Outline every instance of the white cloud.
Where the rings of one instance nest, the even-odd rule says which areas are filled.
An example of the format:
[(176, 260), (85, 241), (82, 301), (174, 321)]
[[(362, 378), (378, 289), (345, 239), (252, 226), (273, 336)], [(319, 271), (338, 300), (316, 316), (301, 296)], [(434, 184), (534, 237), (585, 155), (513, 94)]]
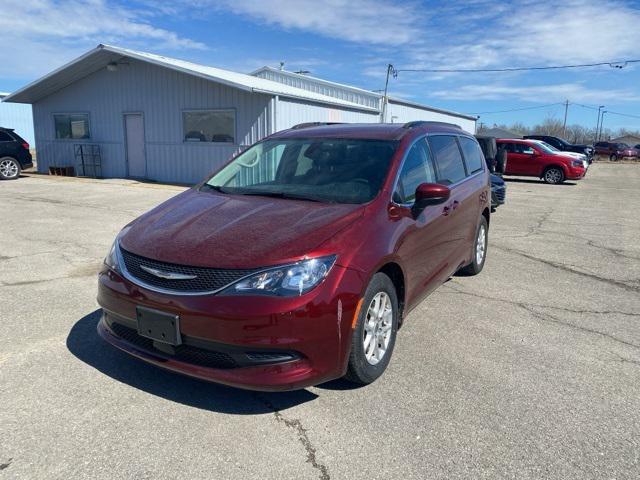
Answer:
[(640, 94), (636, 91), (621, 89), (609, 89), (605, 91), (600, 89), (590, 89), (579, 83), (565, 83), (561, 84), (528, 86), (512, 86), (499, 84), (466, 85), (448, 89), (435, 90), (428, 94), (432, 97), (454, 100), (507, 100), (516, 99), (529, 102), (555, 103), (569, 99), (574, 102), (590, 103), (609, 102), (640, 101)]
[(433, 36), (425, 35), (421, 46), (406, 56), (413, 61), (413, 67), (434, 68), (440, 67), (461, 68), (475, 68), (509, 66), (585, 63), (623, 59), (637, 55), (640, 42), (640, 10), (618, 0), (568, 0), (561, 2), (549, 1), (516, 0), (505, 5), (497, 5), (491, 1), (479, 0), (471, 3), (449, 5), (433, 14), (431, 22), (440, 22), (447, 17), (456, 20)]
[(73, 0), (69, 1), (47, 0), (4, 0), (2, 9), (12, 15), (0, 15), (0, 44), (11, 47), (11, 54), (3, 62), (3, 70), (1, 76), (7, 78), (20, 78), (37, 76), (59, 66), (100, 43), (125, 43), (132, 46), (147, 47), (151, 45), (156, 49), (176, 50), (181, 49), (205, 49), (203, 44), (181, 36), (171, 31), (156, 27), (147, 22), (149, 12), (139, 12), (133, 9), (107, 4), (106, 0)]
[[(214, 4), (240, 15), (248, 16), (271, 25), (275, 25), (288, 29), (295, 29), (314, 33), (333, 38), (361, 43), (401, 45), (407, 43), (423, 33), (416, 27), (416, 20), (420, 18), (420, 11), (413, 2), (401, 2), (390, 0), (270, 0), (210, 0)], [(201, 0), (197, 3), (207, 3)]]

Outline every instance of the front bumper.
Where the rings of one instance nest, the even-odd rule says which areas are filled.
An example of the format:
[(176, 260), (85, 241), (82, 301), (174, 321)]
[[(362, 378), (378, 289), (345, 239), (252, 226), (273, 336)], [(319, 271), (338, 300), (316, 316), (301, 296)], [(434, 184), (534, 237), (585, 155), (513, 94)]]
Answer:
[[(105, 267), (99, 276), (98, 303), (102, 306), (104, 314), (98, 326), (98, 332), (103, 339), (133, 356), (168, 370), (205, 380), (246, 389), (272, 391), (299, 389), (341, 377), (346, 370), (350, 346), (351, 324), (362, 289), (363, 281), (359, 272), (336, 265), (321, 285), (300, 297), (225, 296), (219, 295), (185, 296), (163, 294), (144, 289)], [(180, 347), (169, 353), (144, 337), (136, 338), (136, 306), (142, 306), (178, 315), (180, 319), (180, 332), (186, 345), (197, 350), (188, 354)], [(220, 362), (219, 354), (224, 354), (235, 362)], [(212, 356), (216, 357), (211, 361), (202, 361)]]
[(579, 180), (583, 178), (586, 174), (587, 169), (580, 167), (569, 167), (568, 170), (566, 177), (569, 180)]

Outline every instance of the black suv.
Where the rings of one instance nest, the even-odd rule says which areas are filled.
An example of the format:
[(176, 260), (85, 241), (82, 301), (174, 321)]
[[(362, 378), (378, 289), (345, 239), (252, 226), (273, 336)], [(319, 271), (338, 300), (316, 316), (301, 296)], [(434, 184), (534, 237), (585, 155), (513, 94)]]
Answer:
[(33, 166), (31, 154), (29, 150), (29, 144), (12, 129), (0, 127), (0, 179), (5, 180), (10, 180), (18, 178), (22, 170)]
[(590, 164), (594, 151), (590, 145), (576, 144), (572, 144), (559, 137), (544, 135), (528, 135), (523, 137), (525, 139), (541, 140), (562, 151), (574, 152), (586, 155)]

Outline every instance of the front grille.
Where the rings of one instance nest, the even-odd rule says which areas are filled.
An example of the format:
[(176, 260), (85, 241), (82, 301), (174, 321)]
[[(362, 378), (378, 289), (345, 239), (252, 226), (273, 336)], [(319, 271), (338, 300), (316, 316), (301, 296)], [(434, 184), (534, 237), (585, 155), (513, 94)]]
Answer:
[[(126, 270), (130, 275), (146, 284), (168, 290), (190, 293), (197, 292), (210, 292), (218, 290), (246, 276), (258, 271), (258, 269), (220, 269), (188, 266), (162, 262), (137, 255), (120, 248)], [(195, 276), (195, 278), (182, 280), (160, 278), (142, 269), (141, 265), (166, 272)]]
[[(234, 368), (238, 366), (235, 360), (229, 355), (225, 353), (207, 350), (184, 344), (175, 347), (176, 353), (169, 357), (183, 362), (218, 369), (227, 369)], [(165, 353), (157, 350), (153, 347), (153, 341), (138, 334), (136, 330), (117, 323), (113, 322), (110, 325), (112, 331), (119, 337), (127, 342), (145, 350), (166, 355)]]

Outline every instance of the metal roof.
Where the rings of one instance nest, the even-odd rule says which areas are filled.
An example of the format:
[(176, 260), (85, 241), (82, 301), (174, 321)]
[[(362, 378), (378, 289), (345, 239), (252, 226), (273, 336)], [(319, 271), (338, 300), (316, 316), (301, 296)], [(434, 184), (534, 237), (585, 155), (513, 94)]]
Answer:
[[(259, 75), (264, 72), (271, 72), (292, 78), (308, 81), (315, 84), (329, 86), (341, 89), (341, 90), (353, 92), (369, 96), (373, 98), (382, 99), (384, 95), (380, 93), (319, 78), (304, 74), (300, 74), (267, 66), (264, 66), (252, 72), (251, 75)], [(471, 120), (478, 120), (477, 116), (461, 113), (430, 106), (415, 102), (410, 101), (396, 97), (388, 96), (389, 103), (398, 104), (433, 112), (454, 116)]]
[(252, 92), (276, 95), (338, 106), (363, 111), (379, 112), (378, 110), (355, 103), (293, 87), (277, 82), (249, 75), (154, 54), (101, 44), (94, 49), (26, 86), (7, 96), (3, 101), (21, 103), (33, 103), (69, 85), (77, 80), (106, 67), (110, 63), (117, 62), (123, 58), (130, 58), (164, 67), (243, 90)]
[(389, 97), (389, 103), (394, 104), (403, 105), (416, 108), (423, 110), (435, 112), (467, 119), (476, 121), (479, 117), (474, 115), (465, 114), (452, 111), (429, 106), (422, 104), (395, 97)]
[(382, 98), (383, 94), (369, 90), (323, 79), (318, 78), (310, 75), (297, 73), (285, 70), (282, 70), (268, 66), (264, 66), (250, 73), (251, 76), (256, 76), (264, 72), (272, 72), (284, 75), (292, 78), (296, 78), (308, 80), (314, 83), (330, 86), (338, 87), (342, 89), (372, 96), (378, 98)]

